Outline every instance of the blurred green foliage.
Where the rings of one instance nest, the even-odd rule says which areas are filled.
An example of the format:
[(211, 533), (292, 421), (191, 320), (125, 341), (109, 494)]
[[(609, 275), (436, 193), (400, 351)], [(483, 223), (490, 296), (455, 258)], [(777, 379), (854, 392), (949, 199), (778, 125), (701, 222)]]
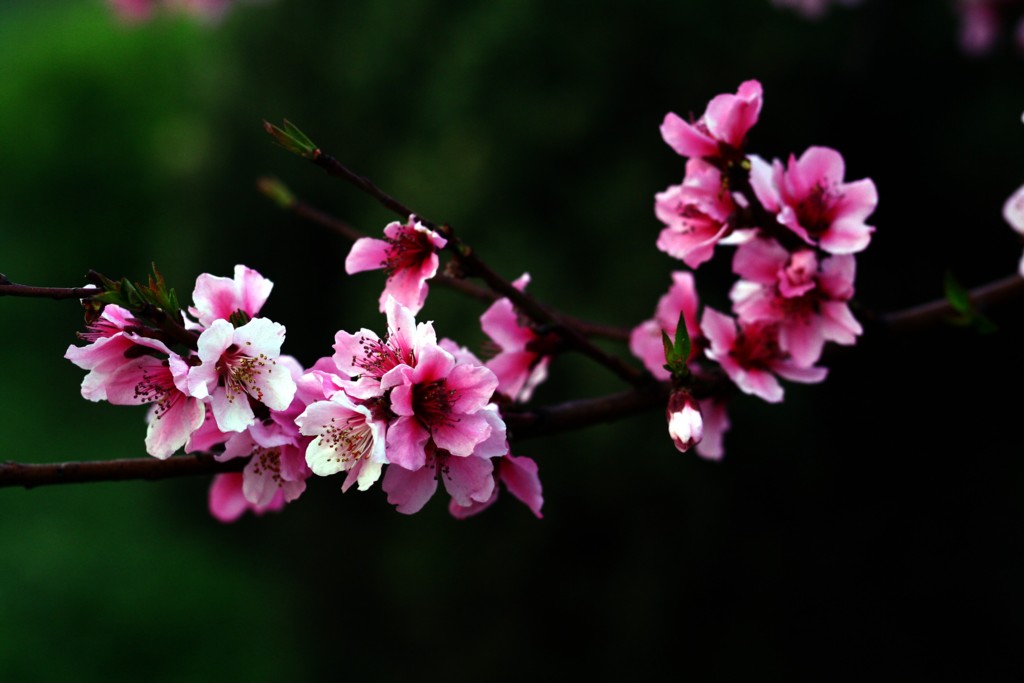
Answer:
[[(751, 143), (766, 158), (822, 144), (844, 151), (849, 178), (874, 177), (881, 195), (876, 242), (859, 263), (860, 300), (884, 311), (942, 295), (942, 273), (951, 266), (967, 287), (1014, 270), (1020, 249), (997, 209), (1023, 178), (1021, 62), (1008, 51), (974, 62), (956, 52), (954, 20), (940, 3), (875, 1), (811, 24), (762, 0), (661, 2), (311, 0), (241, 3), (217, 26), (169, 16), (138, 26), (119, 25), (102, 2), (0, 2), (0, 269), (16, 283), (77, 286), (88, 269), (142, 280), (153, 260), (184, 299), (199, 272), (229, 275), (235, 262), (249, 264), (277, 283), (264, 313), (290, 330), (285, 349), (307, 364), (328, 353), (336, 329), (380, 328), (377, 275), (343, 276), (346, 244), (283, 213), (254, 190), (257, 176), (277, 175), (299, 196), (372, 233), (393, 219), (372, 201), (273, 146), (260, 123), (288, 118), (341, 160), (432, 220), (448, 222), (509, 278), (531, 271), (533, 294), (578, 316), (629, 327), (650, 315), (676, 264), (654, 250), (653, 193), (681, 179), (684, 165), (661, 141), (657, 129), (666, 111), (700, 114), (708, 98), (753, 77), (765, 83), (765, 110)], [(933, 559), (930, 526), (896, 512), (897, 488), (873, 488), (882, 450), (864, 459), (847, 423), (863, 423), (871, 365), (853, 363), (818, 387), (790, 387), (784, 407), (737, 401), (722, 465), (675, 453), (658, 413), (515, 447), (539, 461), (548, 503), (541, 523), (508, 496), (479, 519), (455, 523), (439, 498), (415, 518), (397, 516), (380, 491), (342, 496), (333, 481), (312, 481), (307, 495), (283, 514), (221, 526), (205, 514), (205, 480), (0, 491), (0, 680), (318, 680), (345, 673), (356, 679), (494, 680), (552, 673), (637, 679), (671, 668), (708, 680), (780, 680), (877, 642), (864, 629), (885, 620), (879, 640), (906, 638), (911, 622), (890, 604), (893, 593), (928, 605), (933, 584), (909, 579), (923, 562), (902, 559), (894, 584), (879, 569), (895, 547)], [(5, 299), (0, 384), (0, 458), (39, 462), (143, 455), (144, 411), (85, 403), (77, 393), (82, 373), (61, 358), (82, 320), (73, 303)], [(536, 398), (546, 402), (616, 390), (618, 383), (588, 361), (562, 360)], [(423, 311), (445, 335), (476, 346), (478, 305), (441, 290)], [(727, 306), (728, 258), (700, 271), (701, 296), (719, 309)], [(985, 506), (959, 530), (957, 538), (976, 538)], [(990, 474), (995, 481), (1021, 482), (1020, 468)], [(928, 659), (903, 649), (905, 672)], [(910, 482), (914, 458), (889, 479)], [(902, 347), (899, 363), (914, 363), (921, 350)], [(886, 390), (899, 407), (907, 405), (897, 386)], [(905, 372), (895, 359), (882, 378)]]

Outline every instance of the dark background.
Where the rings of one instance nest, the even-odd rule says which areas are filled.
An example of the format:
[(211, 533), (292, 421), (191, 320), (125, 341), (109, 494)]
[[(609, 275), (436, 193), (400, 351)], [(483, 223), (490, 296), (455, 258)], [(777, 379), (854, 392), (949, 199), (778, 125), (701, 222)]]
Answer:
[[(378, 275), (344, 276), (345, 243), (276, 209), (253, 189), (257, 176), (274, 174), (312, 202), (372, 233), (393, 218), (368, 198), (269, 144), (259, 121), (291, 119), (337, 157), (434, 221), (448, 221), (508, 278), (529, 270), (535, 295), (576, 315), (628, 327), (649, 316), (678, 264), (656, 250), (653, 194), (682, 179), (684, 162), (662, 142), (657, 129), (666, 111), (700, 114), (709, 98), (754, 77), (765, 85), (765, 110), (750, 137), (751, 150), (769, 158), (824, 144), (843, 151), (850, 179), (873, 177), (881, 194), (874, 241), (857, 262), (861, 314), (895, 310), (940, 296), (947, 269), (969, 287), (1015, 272), (1023, 247), (999, 214), (1003, 202), (1024, 180), (1024, 61), (1006, 44), (984, 59), (968, 59), (957, 50), (955, 18), (945, 2), (875, 0), (812, 23), (761, 0), (726, 2), (472, 2), (288, 0), (240, 5), (216, 26), (171, 16), (131, 28), (117, 23), (101, 2), (7, 2), (0, 11), (0, 271), (25, 284), (77, 286), (88, 268), (141, 279), (153, 259), (185, 298), (199, 272), (228, 275), (236, 262), (252, 266), (277, 283), (264, 313), (290, 330), (285, 349), (307, 365), (329, 352), (335, 330), (385, 326), (377, 311)], [(233, 679), (496, 680), (540, 677), (649, 678), (664, 672), (695, 680), (898, 679), (1021, 680), (1022, 597), (1021, 324), (1017, 306), (991, 312), (1002, 331), (985, 337), (956, 327), (899, 339), (871, 329), (855, 349), (836, 358), (824, 385), (787, 387), (787, 402), (775, 407), (748, 397), (735, 403), (723, 463), (675, 452), (659, 412), (513, 447), (539, 462), (546, 500), (542, 522), (508, 496), (477, 519), (454, 521), (439, 496), (413, 518), (394, 513), (380, 490), (340, 495), (337, 482), (320, 480), (283, 513), (221, 526), (206, 513), (207, 479), (0, 491), (0, 680), (107, 680), (114, 674), (159, 681)], [(61, 358), (82, 319), (74, 303), (4, 299), (0, 388), (0, 459), (38, 462), (143, 456), (144, 410), (87, 403), (77, 394), (82, 372)], [(543, 403), (619, 390), (617, 380), (584, 359), (567, 356), (535, 397)], [(438, 290), (423, 311), (443, 335), (477, 345), (479, 305)], [(702, 299), (722, 309), (730, 281), (727, 258), (697, 273)]]

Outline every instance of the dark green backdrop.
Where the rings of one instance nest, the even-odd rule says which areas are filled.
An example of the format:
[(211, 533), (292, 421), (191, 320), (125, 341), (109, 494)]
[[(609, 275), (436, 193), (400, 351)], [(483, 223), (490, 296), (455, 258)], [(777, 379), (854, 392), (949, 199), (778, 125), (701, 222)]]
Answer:
[[(293, 119), (320, 144), (425, 215), (451, 224), (507, 277), (532, 272), (531, 292), (575, 314), (628, 327), (649, 316), (676, 263), (654, 249), (653, 194), (682, 179), (684, 162), (661, 142), (657, 127), (666, 111), (700, 114), (708, 98), (757, 77), (767, 93), (751, 148), (769, 158), (827, 144), (845, 153), (849, 178), (873, 177), (880, 193), (876, 238), (859, 261), (859, 300), (867, 312), (892, 310), (939, 296), (947, 268), (969, 287), (1015, 271), (1023, 247), (999, 216), (1002, 202), (1024, 179), (1024, 62), (1005, 47), (986, 60), (969, 60), (956, 51), (955, 22), (944, 2), (874, 0), (811, 24), (762, 0), (649, 2), (298, 0), (241, 4), (217, 27), (171, 18), (132, 28), (118, 25), (100, 1), (0, 3), (0, 270), (19, 283), (71, 286), (89, 269), (141, 278), (153, 259), (184, 296), (200, 271), (228, 275), (235, 263), (249, 264), (277, 283), (264, 313), (289, 327), (286, 349), (307, 364), (328, 353), (336, 329), (380, 328), (377, 275), (344, 276), (345, 244), (278, 211), (254, 191), (257, 176), (275, 174), (303, 196), (370, 232), (392, 219), (369, 199), (269, 144), (260, 119)], [(950, 671), (962, 680), (1020, 679), (1023, 470), (1020, 431), (1020, 308), (995, 314), (1003, 332), (984, 339), (958, 329), (906, 340), (874, 335), (836, 361), (825, 385), (788, 387), (785, 405), (737, 401), (724, 463), (708, 463), (673, 450), (658, 412), (516, 447), (539, 462), (547, 496), (543, 522), (508, 497), (482, 517), (454, 522), (439, 498), (414, 518), (395, 514), (379, 490), (342, 496), (333, 481), (317, 481), (286, 513), (222, 526), (205, 513), (206, 479), (0, 491), (0, 680), (324, 680), (533, 680), (542, 676), (642, 679), (667, 671), (677, 680), (912, 679)], [(0, 300), (0, 459), (35, 461), (143, 456), (144, 410), (88, 404), (77, 393), (83, 373), (61, 358), (81, 322), (75, 303)], [(618, 389), (606, 372), (580, 358), (565, 358), (536, 397), (543, 403)], [(444, 335), (479, 344), (479, 305), (439, 291), (424, 312)], [(701, 297), (723, 308), (730, 281), (726, 259), (699, 272)]]

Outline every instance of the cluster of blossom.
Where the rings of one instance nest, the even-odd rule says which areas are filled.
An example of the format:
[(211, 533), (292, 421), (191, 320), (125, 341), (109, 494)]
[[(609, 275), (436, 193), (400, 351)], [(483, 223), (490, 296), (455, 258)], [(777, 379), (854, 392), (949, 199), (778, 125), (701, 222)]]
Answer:
[[(174, 351), (162, 331), (119, 305), (108, 303), (80, 337), (88, 344), (68, 347), (65, 357), (88, 372), (81, 386), (84, 398), (121, 405), (151, 404), (146, 445), (148, 454), (164, 460), (183, 447), (186, 452), (215, 452), (218, 461), (249, 458), (242, 472), (217, 475), (210, 491), (210, 512), (221, 521), (232, 521), (248, 510), (258, 513), (278, 509), (301, 495), (311, 474), (326, 476), (344, 472), (343, 491), (354, 485), (364, 491), (383, 476), (382, 487), (401, 513), (414, 513), (423, 507), (442, 481), (451, 498), (449, 509), (457, 517), (469, 516), (489, 506), (498, 497), (496, 478), (539, 517), (543, 500), (535, 462), (510, 454), (505, 425), (495, 401), (500, 379), (471, 353), (446, 339), (438, 341), (432, 323), (415, 323), (414, 311), (390, 295), (381, 298), (389, 329), (384, 340), (369, 330), (336, 333), (333, 356), (322, 358), (305, 371), (295, 359), (280, 354), (286, 328), (259, 315), (273, 284), (254, 270), (238, 265), (232, 278), (199, 275), (183, 325), (196, 337), (191, 349)], [(491, 329), (510, 332), (500, 313), (500, 300), (489, 312)], [(412, 279), (394, 262), (389, 287), (399, 287)], [(404, 264), (420, 268), (416, 258), (403, 253)], [(428, 260), (437, 254), (429, 250), (419, 255)]]
[[(712, 98), (700, 120), (689, 122), (670, 112), (660, 128), (664, 141), (687, 160), (684, 181), (656, 195), (655, 214), (665, 225), (657, 239), (657, 248), (694, 269), (711, 259), (718, 245), (736, 245), (731, 268), (739, 277), (730, 292), (734, 317), (706, 307), (698, 318), (699, 301), (691, 272), (674, 272), (670, 289), (659, 301), (654, 318), (637, 326), (631, 333), (630, 348), (654, 376), (664, 380), (671, 378), (662, 336), (674, 337), (681, 320), (692, 342), (688, 370), (698, 378), (712, 378), (716, 364), (742, 392), (776, 403), (784, 398), (778, 378), (805, 383), (820, 382), (828, 371), (817, 365), (826, 341), (852, 345), (862, 330), (848, 307), (854, 291), (855, 254), (868, 246), (874, 228), (864, 222), (877, 206), (877, 190), (870, 179), (847, 182), (841, 153), (827, 147), (810, 147), (801, 156), (770, 162), (745, 152), (747, 134), (757, 121), (762, 105), (762, 87), (758, 81), (746, 81), (733, 93)], [(696, 445), (698, 454), (711, 459), (723, 456), (722, 435), (729, 425), (723, 396), (713, 395), (696, 402), (684, 386), (673, 394), (668, 410), (670, 434), (680, 451)]]
[(181, 12), (200, 18), (210, 20), (219, 19), (226, 11), (233, 0), (108, 0), (120, 20), (128, 22), (140, 22), (150, 20), (157, 11), (166, 11)]
[(1024, 3), (1020, 0), (955, 0), (954, 7), (960, 19), (960, 47), (969, 54), (978, 56), (989, 54), (1003, 38), (1004, 26), (1013, 25), (1013, 40), (1019, 50), (1024, 50)]

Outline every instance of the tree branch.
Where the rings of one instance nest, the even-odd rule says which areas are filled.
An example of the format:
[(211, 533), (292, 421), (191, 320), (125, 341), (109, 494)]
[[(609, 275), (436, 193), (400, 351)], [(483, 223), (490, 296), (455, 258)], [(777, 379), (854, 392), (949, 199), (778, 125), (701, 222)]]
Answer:
[(47, 298), (57, 300), (90, 298), (105, 292), (98, 288), (62, 288), (29, 286), (13, 283), (4, 275), (0, 273), (0, 296), (9, 296), (31, 298)]
[[(947, 322), (949, 318), (956, 316), (957, 312), (947, 299), (940, 299), (879, 316), (879, 322), (891, 331), (899, 333), (910, 333), (922, 331)], [(978, 287), (969, 291), (969, 298), (974, 307), (980, 310), (993, 307), (1024, 297), (1024, 278), (1017, 274)]]
[(239, 458), (226, 462), (218, 462), (209, 454), (175, 456), (167, 460), (147, 458), (55, 463), (49, 464), (27, 464), (8, 461), (0, 464), (0, 487), (23, 487), (27, 489), (46, 485), (134, 480), (155, 480), (196, 475), (209, 475), (227, 472), (237, 472), (243, 469), (247, 461)]

